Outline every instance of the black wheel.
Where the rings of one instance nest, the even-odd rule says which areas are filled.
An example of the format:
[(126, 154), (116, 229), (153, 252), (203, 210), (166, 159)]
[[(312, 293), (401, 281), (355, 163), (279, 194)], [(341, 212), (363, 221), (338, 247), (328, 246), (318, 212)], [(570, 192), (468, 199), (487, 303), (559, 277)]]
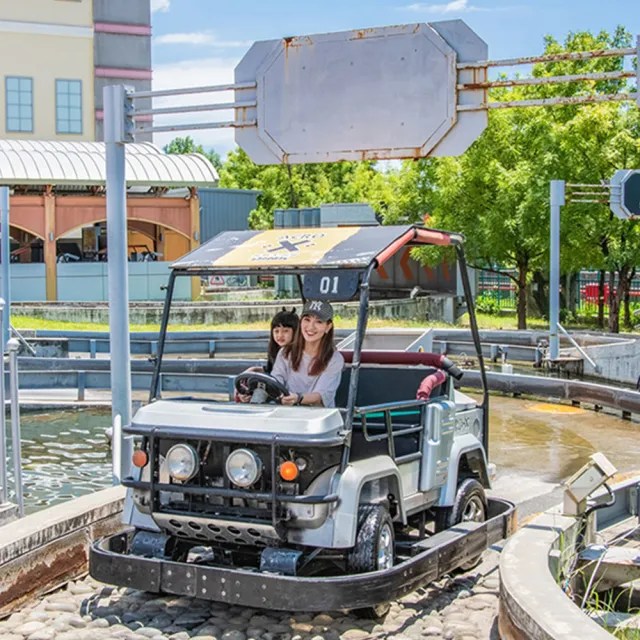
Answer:
[[(453, 506), (437, 508), (435, 524), (437, 533), (449, 528), (461, 522), (485, 522), (487, 512), (487, 501), (484, 489), (476, 479), (467, 478), (459, 484)], [(478, 564), (482, 556), (481, 554), (465, 562), (460, 568), (465, 571), (471, 569)]]
[[(355, 546), (348, 552), (347, 565), (349, 573), (363, 573), (390, 569), (394, 563), (394, 554), (395, 540), (393, 524), (388, 510), (385, 506), (377, 504), (365, 504), (359, 506), (358, 519), (358, 527)], [(386, 616), (390, 608), (390, 603), (382, 603), (378, 605), (352, 611), (356, 616), (374, 619), (379, 619)]]

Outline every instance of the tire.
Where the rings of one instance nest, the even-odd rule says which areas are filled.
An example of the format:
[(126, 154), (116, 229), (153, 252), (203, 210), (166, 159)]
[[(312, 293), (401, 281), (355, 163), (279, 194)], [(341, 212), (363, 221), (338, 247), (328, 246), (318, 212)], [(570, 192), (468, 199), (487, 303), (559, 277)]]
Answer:
[[(478, 481), (471, 478), (466, 478), (458, 486), (453, 507), (440, 507), (436, 511), (435, 529), (437, 533), (463, 522), (471, 521), (476, 522), (485, 522), (487, 513), (487, 501), (484, 489)], [(478, 564), (483, 555), (482, 554), (470, 559), (459, 568), (465, 571), (470, 570)]]
[[(392, 568), (394, 561), (394, 550), (395, 540), (393, 523), (387, 508), (378, 504), (364, 504), (359, 506), (358, 517), (358, 527), (355, 546), (349, 551), (347, 559), (347, 566), (349, 574), (358, 573), (364, 573)], [(390, 603), (382, 603), (375, 606), (352, 611), (356, 616), (374, 619), (384, 618), (390, 609)]]

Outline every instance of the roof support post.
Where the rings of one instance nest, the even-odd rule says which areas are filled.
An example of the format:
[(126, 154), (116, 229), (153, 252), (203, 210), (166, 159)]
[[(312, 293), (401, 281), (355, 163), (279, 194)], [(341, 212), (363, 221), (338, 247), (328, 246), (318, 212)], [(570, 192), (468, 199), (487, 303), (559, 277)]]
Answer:
[[(106, 190), (109, 302), (112, 414), (114, 422), (119, 418), (123, 427), (131, 425), (131, 383), (127, 238), (127, 216), (125, 143), (127, 139), (125, 128), (125, 113), (126, 91), (122, 84), (104, 87), (106, 162)], [(128, 476), (133, 447), (132, 440), (121, 438), (122, 477)]]
[(57, 256), (55, 226), (55, 219), (56, 199), (49, 185), (45, 192), (44, 199), (45, 232), (44, 245), (44, 254), (46, 286), (46, 297), (47, 301), (57, 301)]

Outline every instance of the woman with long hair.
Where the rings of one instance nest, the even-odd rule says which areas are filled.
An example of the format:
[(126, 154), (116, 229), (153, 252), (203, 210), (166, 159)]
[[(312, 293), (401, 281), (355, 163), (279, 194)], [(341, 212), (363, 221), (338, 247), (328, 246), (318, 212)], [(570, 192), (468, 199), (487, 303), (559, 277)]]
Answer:
[(331, 407), (335, 407), (335, 397), (341, 378), (344, 362), (342, 355), (335, 350), (334, 341), (333, 308), (327, 301), (307, 301), (302, 311), (299, 328), (293, 342), (281, 349), (277, 355), (271, 374), (275, 378), (289, 390), (289, 395), (281, 397), (281, 404)]

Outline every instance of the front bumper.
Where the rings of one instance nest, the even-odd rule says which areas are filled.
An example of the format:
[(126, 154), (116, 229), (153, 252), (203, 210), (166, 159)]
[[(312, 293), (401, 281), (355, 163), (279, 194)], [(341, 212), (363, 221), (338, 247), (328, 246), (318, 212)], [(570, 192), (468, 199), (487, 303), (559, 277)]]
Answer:
[(197, 565), (152, 558), (129, 555), (133, 529), (96, 541), (90, 550), (90, 575), (101, 582), (157, 593), (165, 593), (188, 596), (257, 608), (290, 611), (325, 611), (364, 608), (397, 599), (445, 575), (481, 553), (489, 546), (510, 535), (515, 530), (516, 510), (512, 503), (492, 498), (489, 502), (489, 519), (483, 523), (463, 523), (417, 543), (409, 550), (414, 556), (388, 570), (363, 574), (329, 577), (293, 577), (225, 567)]

